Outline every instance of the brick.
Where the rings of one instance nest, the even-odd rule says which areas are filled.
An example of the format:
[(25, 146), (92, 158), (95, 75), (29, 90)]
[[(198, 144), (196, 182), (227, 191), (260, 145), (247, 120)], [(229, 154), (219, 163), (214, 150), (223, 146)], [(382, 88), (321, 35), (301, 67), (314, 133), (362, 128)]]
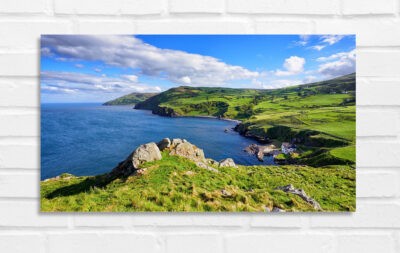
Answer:
[(0, 114), (0, 126), (1, 124), (0, 136), (39, 136), (39, 114), (24, 114), (8, 115), (4, 115)]
[(0, 168), (14, 168), (33, 169), (37, 169), (40, 167), (39, 162), (39, 151), (38, 146), (34, 145), (0, 145)]
[[(0, 41), (0, 47), (13, 48), (33, 49), (36, 50), (39, 48), (40, 38), (40, 34), (64, 34), (72, 32), (72, 23), (69, 21), (55, 21), (51, 20), (41, 21), (23, 20), (25, 21), (8, 21), (0, 22), (0, 37), (2, 38)], [(13, 32), (9, 33), (11, 29)]]
[(98, 20), (94, 21), (90, 20), (85, 20), (87, 21), (79, 21), (78, 24), (78, 29), (79, 33), (84, 34), (134, 34), (135, 32), (135, 27), (132, 21), (119, 21), (107, 20), (109, 21)]
[(0, 106), (25, 107), (31, 107), (38, 106), (39, 102), (39, 97), (38, 80), (21, 79), (17, 79), (15, 80), (0, 80)]
[(290, 21), (284, 20), (265, 20), (263, 21), (256, 21), (255, 25), (256, 27), (256, 33), (263, 34), (307, 34), (312, 32), (313, 27), (313, 23), (309, 21), (300, 21), (294, 20)]
[(115, 15), (120, 13), (121, 7), (120, 0), (110, 1), (86, 0), (87, 1), (73, 0), (67, 1), (59, 0), (55, 0), (54, 3), (55, 14), (104, 14)]
[(170, 13), (222, 13), (224, 10), (224, 1), (222, 0), (200, 0), (196, 1), (176, 0), (170, 0), (169, 3), (169, 9)]
[(237, 227), (244, 226), (249, 223), (250, 217), (246, 214), (239, 214), (232, 216), (221, 216), (220, 214), (216, 214), (210, 213), (206, 215), (189, 214), (183, 215), (185, 216), (171, 214), (167, 215), (163, 214), (158, 214), (151, 213), (144, 215), (137, 215), (132, 218), (132, 226), (146, 226), (169, 227), (167, 226), (176, 227), (188, 227), (192, 226), (201, 227)]
[(0, 69), (0, 76), (38, 76), (39, 72), (39, 53), (12, 53), (8, 54), (2, 53), (0, 55), (0, 66), (2, 66)]
[(351, 1), (344, 1), (342, 2), (343, 14), (349, 15), (353, 15), (364, 14), (362, 15), (371, 14), (394, 14), (396, 13), (395, 4), (395, 0), (381, 0), (378, 5), (375, 0), (353, 0)]
[(398, 162), (400, 158), (400, 143), (384, 142), (369, 142), (365, 141), (357, 140), (356, 156), (357, 158), (357, 166), (364, 167), (395, 167), (399, 165)]
[(49, 253), (58, 252), (56, 253), (83, 252), (95, 252), (99, 253), (106, 252), (116, 252), (120, 253), (129, 252), (150, 252), (148, 253), (156, 252), (160, 252), (160, 248), (155, 237), (151, 235), (128, 233), (65, 233), (54, 234), (48, 234), (48, 243)]
[(303, 226), (304, 225), (303, 223), (302, 216), (297, 214), (283, 214), (285, 215), (272, 213), (267, 214), (263, 213), (259, 213), (261, 214), (253, 214), (250, 226), (255, 227), (269, 227), (267, 228), (276, 227), (282, 227), (299, 228)]
[(358, 18), (353, 19), (314, 19), (315, 27), (315, 32), (318, 34), (356, 34), (356, 40), (357, 46), (400, 46), (400, 20), (395, 18), (376, 18), (372, 19)]
[(88, 0), (83, 2), (78, 0), (73, 0), (66, 2), (62, 0), (55, 0), (55, 13), (59, 14), (98, 15), (117, 15), (126, 14), (141, 15), (160, 14), (164, 9), (164, 0), (154, 0), (150, 1), (142, 0), (131, 1), (127, 0), (103, 1), (93, 0)]
[(312, 216), (310, 219), (311, 226), (315, 228), (384, 228), (400, 228), (400, 217), (398, 214), (400, 211), (400, 204), (384, 203), (361, 203), (358, 200), (357, 207), (357, 211), (353, 213), (338, 213), (320, 214)]
[(73, 216), (73, 222), (76, 227), (127, 227), (131, 224), (129, 215), (123, 215), (119, 214), (113, 215), (107, 214), (101, 215), (103, 214), (91, 214), (87, 215), (83, 214), (84, 215), (79, 215)]
[(30, 0), (4, 0), (0, 1), (0, 13), (22, 13), (26, 14), (37, 13), (44, 13), (46, 10), (46, 0), (38, 0), (34, 1)]
[(247, 233), (231, 235), (226, 236), (225, 242), (226, 252), (237, 253), (248, 252), (250, 250), (255, 253), (274, 252), (286, 253), (287, 252), (306, 252), (308, 253), (333, 252), (333, 243), (332, 236), (321, 234), (282, 234), (277, 232), (272, 234), (257, 234)]
[(382, 110), (365, 110), (357, 109), (357, 117), (356, 121), (357, 123), (357, 130), (356, 132), (357, 136), (396, 136), (398, 131), (398, 123), (399, 113), (394, 111)]
[(222, 240), (219, 238), (218, 234), (178, 234), (174, 235), (170, 235), (166, 236), (166, 252), (169, 253), (181, 253), (179, 252), (185, 253), (189, 252), (193, 253), (200, 252), (198, 253), (209, 252), (223, 252), (222, 244)]
[(357, 105), (393, 105), (397, 106), (400, 105), (400, 99), (397, 97), (400, 92), (400, 79), (388, 79), (390, 80), (385, 79), (363, 78), (357, 78)]
[(364, 253), (373, 252), (383, 252), (387, 253), (396, 252), (394, 240), (390, 234), (362, 234), (364, 235), (356, 234), (348, 234), (342, 235), (337, 236), (337, 252), (343, 253), (366, 252)]
[(398, 193), (398, 187), (399, 177), (396, 173), (390, 172), (372, 172), (374, 173), (367, 172), (363, 172), (361, 168), (357, 172), (357, 176), (356, 180), (357, 186), (357, 197), (381, 197), (379, 198), (388, 197), (395, 197)]
[(400, 77), (400, 73), (397, 69), (397, 64), (400, 60), (400, 51), (396, 50), (391, 51), (391, 50), (358, 50), (357, 53), (357, 75), (364, 77)]
[(194, 34), (208, 34), (212, 33), (225, 34), (236, 34), (249, 33), (253, 32), (253, 27), (248, 22), (234, 21), (209, 21), (211, 20), (203, 21), (183, 21), (179, 20), (175, 21), (144, 21), (136, 21), (136, 32), (139, 34), (183, 34), (187, 33)]
[(23, 253), (27, 252), (44, 253), (45, 251), (45, 237), (37, 234), (33, 234), (19, 233), (17, 234), (0, 234), (0, 248), (2, 252), (13, 253)]
[(28, 198), (26, 197), (32, 198), (39, 197), (38, 188), (39, 177), (38, 173), (21, 173), (19, 174), (0, 174), (0, 197), (23, 197)]
[(0, 201), (0, 227), (11, 227), (15, 228), (20, 227), (67, 227), (68, 223), (68, 218), (64, 215), (58, 216), (39, 212), (39, 200), (35, 200), (34, 202), (18, 201), (20, 202), (10, 201)]
[(263, 0), (227, 0), (227, 11), (232, 13), (236, 13), (263, 14), (261, 13), (270, 14), (300, 14), (304, 15), (311, 14), (321, 15), (326, 14), (339, 14), (339, 1), (335, 0), (331, 1), (307, 0), (302, 1), (290, 0), (285, 1)]
[(122, 2), (122, 6), (121, 10), (122, 14), (143, 15), (153, 15), (160, 14), (165, 11), (166, 2), (163, 0), (137, 0), (133, 1), (129, 0), (121, 0)]

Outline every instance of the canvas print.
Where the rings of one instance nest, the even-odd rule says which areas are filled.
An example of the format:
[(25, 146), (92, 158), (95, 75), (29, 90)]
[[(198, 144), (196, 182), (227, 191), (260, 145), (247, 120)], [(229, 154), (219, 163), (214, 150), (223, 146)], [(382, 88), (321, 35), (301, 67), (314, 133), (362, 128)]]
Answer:
[(356, 70), (355, 35), (323, 35), (67, 35), (41, 35), (40, 89), (41, 93), (41, 177), (40, 187), (42, 212), (305, 212), (352, 212), (356, 210), (355, 126), (356, 122)]

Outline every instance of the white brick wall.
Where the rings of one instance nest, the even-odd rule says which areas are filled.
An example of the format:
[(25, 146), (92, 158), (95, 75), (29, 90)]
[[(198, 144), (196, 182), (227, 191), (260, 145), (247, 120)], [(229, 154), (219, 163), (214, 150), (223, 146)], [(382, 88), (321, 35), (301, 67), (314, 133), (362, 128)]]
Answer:
[[(0, 0), (0, 252), (175, 252), (389, 252), (400, 252), (400, 125), (400, 0), (218, 0), (69, 0)], [(43, 33), (292, 33), (356, 33), (358, 49), (357, 68), (357, 212), (353, 214), (287, 214), (283, 215), (245, 214), (163, 214), (155, 213), (121, 214), (40, 214), (38, 201), (39, 159), (39, 133), (38, 38)]]

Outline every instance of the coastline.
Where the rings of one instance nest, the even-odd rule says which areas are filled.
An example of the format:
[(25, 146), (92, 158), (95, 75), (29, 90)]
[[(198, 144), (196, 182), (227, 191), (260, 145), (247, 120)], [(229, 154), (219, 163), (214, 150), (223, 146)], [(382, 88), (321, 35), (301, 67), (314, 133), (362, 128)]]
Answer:
[[(227, 121), (232, 122), (239, 124), (243, 122), (242, 121), (234, 119), (227, 118), (223, 118), (214, 116), (202, 116), (204, 115), (192, 116), (183, 115), (179, 116), (174, 116), (174, 117), (191, 118), (203, 118), (214, 119)], [(162, 116), (164, 115), (159, 115)]]
[(136, 108), (138, 107), (134, 106), (133, 109), (138, 110), (145, 110), (153, 112), (151, 113), (157, 115), (164, 117), (172, 117), (193, 118), (204, 118), (222, 120), (236, 123), (235, 127), (232, 129), (236, 132), (240, 134), (240, 135), (249, 139), (255, 140), (259, 144), (265, 144), (270, 143), (270, 139), (262, 137), (251, 134), (247, 131), (247, 127), (243, 124), (241, 120), (233, 119), (229, 118), (225, 118), (214, 116), (197, 115), (197, 116), (180, 115), (178, 114), (171, 108), (166, 109), (166, 107), (158, 107), (157, 106), (158, 110), (141, 108)]

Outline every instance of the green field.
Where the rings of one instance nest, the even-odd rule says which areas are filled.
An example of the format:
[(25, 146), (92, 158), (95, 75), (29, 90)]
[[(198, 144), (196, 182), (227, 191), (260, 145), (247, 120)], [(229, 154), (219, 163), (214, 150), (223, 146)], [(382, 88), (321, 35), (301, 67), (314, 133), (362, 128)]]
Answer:
[[(272, 90), (236, 89), (224, 88), (190, 87), (185, 86), (174, 88), (150, 98), (143, 102), (137, 104), (135, 108), (151, 110), (155, 113), (167, 116), (211, 116), (241, 120), (242, 124), (236, 129), (244, 135), (254, 137), (259, 140), (289, 142), (295, 140), (299, 140), (297, 144), (310, 147), (317, 147), (316, 152), (309, 156), (319, 156), (321, 164), (315, 163), (315, 158), (311, 164), (315, 166), (330, 164), (355, 164), (355, 147), (355, 73), (326, 81), (298, 86)], [(310, 158), (300, 155), (296, 160), (291, 162), (301, 164), (309, 164)], [(327, 153), (321, 156), (321, 152)]]
[(105, 102), (103, 105), (133, 105), (144, 101), (149, 98), (158, 94), (159, 93), (140, 93), (134, 92), (129, 94), (128, 94), (110, 101)]
[(226, 167), (217, 169), (221, 172), (217, 173), (197, 167), (192, 161), (176, 156), (170, 156), (164, 152), (162, 160), (155, 162), (143, 164), (148, 170), (146, 174), (108, 180), (106, 175), (91, 177), (77, 177), (67, 174), (45, 181), (41, 183), (41, 210), (47, 212), (53, 211), (86, 212), (170, 211), (263, 211), (267, 208), (277, 207), (289, 211), (315, 211), (312, 206), (297, 196), (275, 188), (289, 184), (302, 189), (308, 194), (318, 201), (324, 211), (355, 211), (355, 170), (347, 166), (329, 166), (321, 168), (316, 168), (305, 166), (240, 166), (236, 168)]

